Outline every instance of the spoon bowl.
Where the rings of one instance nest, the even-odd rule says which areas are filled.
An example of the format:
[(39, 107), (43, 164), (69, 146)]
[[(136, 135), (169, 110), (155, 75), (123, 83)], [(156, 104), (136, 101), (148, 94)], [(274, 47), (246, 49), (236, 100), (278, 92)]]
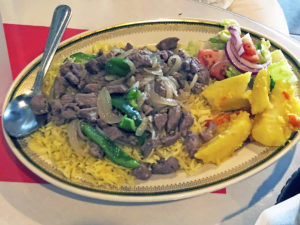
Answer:
[(55, 9), (52, 20), (48, 37), (46, 45), (37, 75), (32, 89), (27, 91), (23, 94), (18, 96), (11, 101), (7, 106), (3, 114), (3, 125), (8, 134), (14, 137), (18, 138), (26, 136), (30, 134), (36, 130), (45, 123), (46, 115), (36, 116), (33, 112), (30, 106), (30, 102), (33, 97), (37, 95), (41, 94), (41, 86), (43, 82), (43, 79), (49, 67), (55, 53), (58, 45), (69, 22), (71, 17), (71, 10), (69, 6), (65, 5), (60, 5)]

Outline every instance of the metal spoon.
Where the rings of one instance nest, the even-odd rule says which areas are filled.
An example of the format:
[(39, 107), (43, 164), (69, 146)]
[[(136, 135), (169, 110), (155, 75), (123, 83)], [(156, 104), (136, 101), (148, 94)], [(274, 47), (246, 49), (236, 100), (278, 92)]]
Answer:
[(41, 61), (39, 69), (32, 89), (25, 93), (17, 97), (10, 102), (6, 108), (3, 114), (3, 125), (8, 134), (14, 137), (22, 137), (27, 135), (31, 133), (40, 127), (44, 120), (36, 116), (35, 116), (30, 107), (30, 102), (33, 96), (37, 95), (41, 93), (41, 88), (43, 81), (45, 75), (49, 67), (55, 53), (58, 45), (70, 20), (71, 16), (71, 10), (69, 6), (65, 5), (61, 5), (56, 8), (54, 12), (48, 37), (44, 52)]

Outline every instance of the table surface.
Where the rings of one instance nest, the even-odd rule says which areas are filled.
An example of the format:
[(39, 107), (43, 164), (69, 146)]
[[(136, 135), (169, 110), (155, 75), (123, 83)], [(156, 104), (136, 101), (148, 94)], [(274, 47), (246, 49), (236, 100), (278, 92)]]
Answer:
[[(274, 164), (255, 175), (216, 193), (210, 193), (188, 199), (168, 202), (154, 203), (118, 203), (92, 199), (67, 192), (47, 183), (34, 175), (17, 160), (5, 142), (2, 131), (0, 133), (0, 224), (47, 224), (51, 225), (62, 224), (112, 224), (198, 224), (254, 224), (257, 218), (262, 211), (274, 204), (279, 193), (287, 180), (300, 164), (300, 150), (297, 146)], [(220, 20), (229, 15), (224, 11), (189, 0), (142, 1), (134, 0), (123, 1), (119, 0), (90, 0), (88, 5), (83, 1), (61, 1), (57, 0), (49, 1), (27, 0), (28, 1), (14, 0), (10, 1), (0, 0), (0, 8), (4, 23), (5, 32), (14, 79), (22, 68), (41, 52), (47, 36), (48, 28), (42, 26), (48, 26), (51, 20), (52, 13), (55, 7), (62, 2), (71, 6), (73, 11), (73, 15), (69, 27), (77, 29), (67, 29), (64, 39), (87, 29), (93, 29), (110, 25), (139, 20), (163, 18), (203, 18), (213, 20)], [(267, 36), (276, 32), (264, 26), (251, 24), (248, 20), (238, 15), (231, 15), (242, 25), (261, 32)], [(39, 33), (38, 38), (32, 34)], [(24, 50), (27, 54), (22, 54)]]

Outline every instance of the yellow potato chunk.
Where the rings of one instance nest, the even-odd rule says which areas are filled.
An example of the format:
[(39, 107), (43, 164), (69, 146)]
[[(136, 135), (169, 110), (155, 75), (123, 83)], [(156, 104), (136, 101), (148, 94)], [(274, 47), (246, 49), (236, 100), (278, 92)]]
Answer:
[(210, 105), (215, 109), (221, 111), (226, 111), (240, 109), (249, 106), (248, 93), (246, 90), (252, 74), (248, 72), (241, 75), (225, 79), (221, 81), (217, 81), (210, 85), (202, 92), (203, 96), (207, 99)]
[(200, 159), (205, 163), (214, 163), (218, 165), (223, 161), (230, 157), (238, 148), (242, 146), (243, 142), (247, 139), (251, 132), (252, 125), (252, 121), (249, 116), (250, 116), (248, 112), (242, 111), (237, 115), (233, 115), (227, 129), (208, 142), (201, 146), (198, 151), (195, 155), (195, 158)]
[(249, 97), (249, 99), (251, 106), (251, 110), (252, 114), (255, 114), (263, 112), (264, 110), (270, 106), (269, 96), (270, 88), (270, 75), (266, 69), (264, 69), (259, 71), (254, 81), (253, 88), (253, 89)]
[(300, 115), (300, 104), (295, 94), (296, 88), (289, 83), (278, 80), (271, 94), (270, 99), (271, 105), (262, 113), (255, 116), (252, 132), (252, 137), (258, 142), (266, 146), (280, 146), (284, 144), (288, 139), (291, 135), (295, 128), (290, 124), (288, 115), (291, 113), (293, 114)]

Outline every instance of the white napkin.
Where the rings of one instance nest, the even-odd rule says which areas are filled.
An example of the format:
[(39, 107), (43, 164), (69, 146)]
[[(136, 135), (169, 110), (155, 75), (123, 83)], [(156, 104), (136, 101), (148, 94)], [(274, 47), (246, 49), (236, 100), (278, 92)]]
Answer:
[(282, 202), (267, 209), (262, 212), (256, 222), (255, 225), (300, 225), (300, 194), (299, 194), (295, 196)]

